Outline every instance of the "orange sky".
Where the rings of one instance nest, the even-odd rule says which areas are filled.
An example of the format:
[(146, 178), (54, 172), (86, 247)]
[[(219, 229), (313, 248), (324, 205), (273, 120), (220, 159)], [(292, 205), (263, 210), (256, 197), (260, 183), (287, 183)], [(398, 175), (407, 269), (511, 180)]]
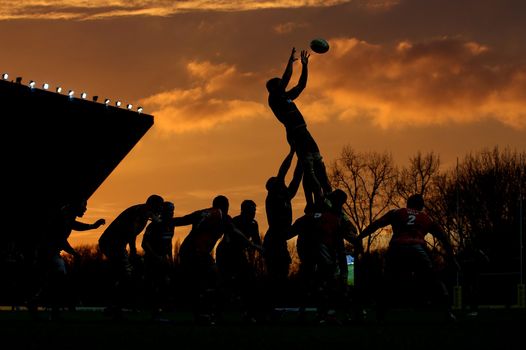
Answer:
[[(154, 126), (89, 200), (85, 222), (104, 217), (109, 222), (126, 207), (143, 201), (154, 192), (176, 203), (176, 216), (209, 206), (214, 195), (223, 194), (231, 199), (231, 215), (238, 215), (241, 200), (251, 198), (258, 204), (257, 218), (263, 234), (266, 229), (264, 205), (266, 179), (275, 174), (288, 149), (283, 130), (266, 104), (265, 80), (281, 75), (291, 48), (306, 49), (312, 38), (325, 37), (332, 47), (327, 54), (311, 56), (308, 87), (296, 102), (303, 113), (328, 165), (337, 157), (344, 145), (350, 145), (360, 151), (390, 151), (400, 166), (418, 151), (439, 153), (446, 169), (467, 153), (497, 146), (526, 151), (526, 2), (519, 0), (478, 0), (232, 1), (92, 0), (88, 1), (36, 0), (0, 0), (0, 71), (63, 87), (144, 106), (145, 112), (155, 116)], [(70, 239), (72, 245), (96, 243), (101, 230), (73, 233)], [(304, 199), (301, 191), (293, 202), (298, 216), (303, 208)], [(186, 234), (187, 228), (177, 228), (178, 240)]]

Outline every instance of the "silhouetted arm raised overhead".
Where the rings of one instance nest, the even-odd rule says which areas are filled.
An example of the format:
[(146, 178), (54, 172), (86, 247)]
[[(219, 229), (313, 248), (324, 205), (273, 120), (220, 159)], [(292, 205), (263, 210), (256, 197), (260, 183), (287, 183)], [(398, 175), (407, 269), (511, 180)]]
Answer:
[(308, 60), (310, 56), (305, 50), (301, 50), (301, 55), (302, 71), (298, 83), (298, 84), (286, 92), (286, 97), (292, 100), (296, 99), (306, 87), (308, 78)]
[(288, 187), (288, 191), (289, 197), (290, 199), (294, 198), (300, 186), (303, 174), (303, 168), (300, 161), (298, 159), (296, 165), (294, 172), (293, 177)]
[(293, 47), (289, 58), (284, 72), (281, 81), (282, 86), (284, 91), (290, 81), (293, 71), (293, 64), (297, 59), (295, 56), (296, 49)]
[(291, 166), (293, 157), (295, 153), (295, 148), (291, 147), (289, 152), (283, 161), (278, 171), (277, 178), (280, 180), (284, 181), (286, 177), (286, 175)]

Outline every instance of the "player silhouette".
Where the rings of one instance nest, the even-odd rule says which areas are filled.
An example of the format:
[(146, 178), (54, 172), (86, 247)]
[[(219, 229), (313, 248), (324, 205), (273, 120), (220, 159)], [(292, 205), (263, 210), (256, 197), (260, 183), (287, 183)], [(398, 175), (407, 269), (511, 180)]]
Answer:
[(312, 212), (314, 205), (323, 205), (323, 196), (333, 191), (327, 176), (326, 169), (319, 148), (315, 140), (307, 128), (306, 122), (302, 114), (296, 105), (294, 100), (298, 98), (306, 86), (308, 78), (308, 64), (310, 55), (307, 51), (302, 50), (300, 55), (301, 59), (302, 69), (298, 84), (288, 90), (287, 87), (291, 78), (293, 70), (293, 64), (297, 59), (295, 55), (296, 51), (293, 47), (284, 72), (281, 78), (275, 77), (267, 81), (266, 86), (268, 93), (268, 104), (277, 119), (284, 125), (288, 142), (295, 150), (303, 168), (303, 181), (306, 200), (306, 212)]

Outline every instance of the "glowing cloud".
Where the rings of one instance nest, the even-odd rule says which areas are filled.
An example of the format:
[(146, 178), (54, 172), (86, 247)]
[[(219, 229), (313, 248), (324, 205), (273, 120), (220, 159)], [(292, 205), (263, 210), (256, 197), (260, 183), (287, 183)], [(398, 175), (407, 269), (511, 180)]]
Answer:
[[(465, 123), (488, 119), (494, 119), (515, 128), (526, 128), (525, 108), (526, 94), (526, 67), (524, 63), (495, 58), (499, 54), (482, 44), (457, 38), (444, 37), (421, 43), (405, 41), (397, 43), (391, 47), (375, 45), (352, 38), (334, 38), (330, 40), (332, 50), (326, 55), (312, 57), (308, 94), (302, 101), (304, 114), (314, 121), (323, 121), (331, 119), (369, 118), (377, 125), (383, 128), (401, 127), (450, 123)], [(495, 62), (506, 62), (505, 66)]]
[(23, 1), (17, 0), (0, 0), (0, 20), (25, 19), (57, 19), (80, 20), (93, 20), (116, 17), (139, 16), (168, 16), (180, 13), (203, 11), (247, 11), (263, 9), (295, 8), (308, 7), (327, 7), (349, 2), (349, 0), (282, 0), (278, 1), (264, 0), (226, 0), (222, 1), (208, 0), (176, 0), (172, 1), (160, 0), (27, 0)]
[(278, 34), (287, 34), (297, 29), (305, 28), (309, 26), (307, 25), (309, 24), (305, 23), (287, 22), (278, 25), (273, 28), (274, 32)]
[[(505, 65), (494, 63), (505, 61), (494, 57), (498, 54), (485, 45), (456, 38), (443, 37), (426, 42), (401, 41), (389, 46), (376, 45), (353, 38), (330, 38), (331, 50), (328, 54), (311, 56), (310, 70), (308, 87), (297, 102), (309, 123), (326, 122), (337, 120), (367, 119), (381, 128), (402, 128), (457, 123), (469, 123), (491, 118), (513, 128), (526, 129), (526, 118), (524, 106), (526, 99), (526, 66), (522, 63), (509, 62)], [(186, 65), (187, 72), (195, 82), (192, 87), (165, 92), (146, 98), (141, 101), (156, 117), (156, 124), (162, 131), (180, 133), (189, 131), (206, 130), (222, 124), (234, 122), (241, 119), (270, 117), (262, 89), (264, 78), (252, 73), (241, 73), (234, 66), (193, 60)]]
[(251, 73), (239, 73), (234, 66), (228, 66), (224, 64), (215, 65), (209, 62), (200, 62), (192, 61), (187, 64), (187, 72), (195, 81), (194, 86), (188, 89), (177, 89), (157, 94), (141, 100), (142, 104), (149, 107), (156, 119), (156, 128), (162, 132), (177, 133), (200, 130), (204, 131), (225, 123), (247, 118), (260, 117), (267, 113), (266, 107), (252, 97), (243, 98), (243, 89), (248, 90), (252, 84), (262, 85), (259, 80), (255, 81)]

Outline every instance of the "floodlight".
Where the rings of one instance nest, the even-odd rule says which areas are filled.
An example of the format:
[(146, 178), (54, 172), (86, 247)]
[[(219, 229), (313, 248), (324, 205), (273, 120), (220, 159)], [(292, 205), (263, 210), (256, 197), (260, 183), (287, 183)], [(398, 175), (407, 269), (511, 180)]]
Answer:
[(69, 90), (68, 95), (71, 99), (74, 95), (74, 90)]
[(33, 89), (34, 88), (36, 84), (35, 81), (31, 80), (28, 85), (29, 85), (29, 87)]
[(118, 101), (116, 101), (115, 105), (118, 107), (120, 107), (122, 103), (119, 99)]
[(62, 87), (58, 86), (56, 89), (57, 94), (58, 93), (61, 93), (62, 91)]
[(42, 89), (47, 90), (49, 89), (49, 84), (48, 83), (44, 83), (42, 86)]
[(3, 73), (2, 75), (2, 79), (5, 80), (7, 80), (9, 77), (8, 73)]
[(106, 105), (109, 105), (110, 101), (111, 100), (106, 98), (104, 101), (105, 106)]
[(138, 113), (142, 113), (143, 111), (143, 107), (139, 106), (137, 110)]
[(132, 104), (127, 104), (126, 108), (129, 110), (131, 110), (133, 106)]
[(87, 93), (86, 92), (82, 92), (80, 96), (82, 99), (86, 99), (87, 95)]

